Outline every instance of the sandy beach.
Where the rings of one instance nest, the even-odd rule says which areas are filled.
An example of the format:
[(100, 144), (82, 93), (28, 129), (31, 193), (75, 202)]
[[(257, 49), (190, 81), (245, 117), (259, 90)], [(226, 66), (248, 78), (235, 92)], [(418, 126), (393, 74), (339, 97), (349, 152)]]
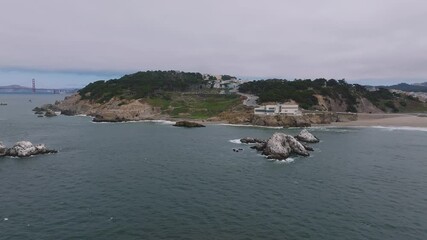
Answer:
[(330, 125), (339, 126), (384, 126), (389, 127), (393, 126), (400, 127), (416, 127), (427, 128), (427, 115), (411, 114), (358, 114), (358, 120), (349, 122), (339, 122), (333, 123)]

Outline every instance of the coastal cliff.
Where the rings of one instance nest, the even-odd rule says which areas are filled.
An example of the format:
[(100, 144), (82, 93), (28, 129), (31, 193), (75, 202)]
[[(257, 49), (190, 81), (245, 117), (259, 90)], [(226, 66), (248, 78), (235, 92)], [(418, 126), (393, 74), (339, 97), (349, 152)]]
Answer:
[[(64, 115), (83, 115), (92, 116), (94, 122), (118, 122), (127, 121), (150, 120), (156, 119), (171, 120), (180, 119), (173, 116), (169, 115), (165, 109), (160, 107), (149, 104), (149, 100), (142, 99), (128, 100), (113, 98), (104, 103), (99, 103), (86, 99), (82, 99), (79, 94), (66, 97), (63, 101), (59, 101), (52, 105), (45, 105), (41, 109), (53, 109), (60, 112)], [(329, 124), (333, 122), (344, 122), (357, 120), (357, 115), (349, 113), (315, 112), (305, 114), (301, 116), (294, 116), (278, 115), (270, 116), (254, 115), (252, 108), (243, 106), (242, 104), (238, 104), (225, 111), (221, 112), (214, 116), (204, 119), (208, 121), (223, 122), (233, 124), (243, 124), (263, 126), (288, 127), (306, 127), (315, 124)], [(181, 119), (186, 119), (186, 115), (180, 115)]]
[(114, 122), (125, 121), (130, 121), (160, 118), (162, 117), (161, 111), (159, 107), (154, 107), (140, 99), (131, 100), (112, 98), (108, 101), (104, 103), (99, 103), (86, 99), (82, 99), (79, 93), (65, 98), (63, 101), (55, 103), (54, 107), (59, 110), (65, 115), (86, 115), (94, 117), (94, 121)]
[(330, 124), (334, 122), (340, 122), (357, 121), (357, 114), (351, 113), (318, 112), (306, 113), (300, 116), (282, 115), (256, 115), (249, 111), (242, 111), (240, 112), (225, 112), (219, 115), (219, 119), (228, 122), (232, 124), (247, 124), (261, 126), (286, 127), (305, 127), (310, 126), (314, 124)]

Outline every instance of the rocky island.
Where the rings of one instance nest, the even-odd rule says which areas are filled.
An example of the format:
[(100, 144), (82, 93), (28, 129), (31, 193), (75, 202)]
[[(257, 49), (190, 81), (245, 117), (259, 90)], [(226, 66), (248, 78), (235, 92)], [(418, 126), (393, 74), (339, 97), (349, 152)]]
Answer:
[(319, 141), (319, 139), (305, 129), (295, 137), (279, 132), (274, 133), (268, 140), (262, 140), (254, 138), (247, 137), (240, 140), (242, 143), (249, 144), (254, 144), (251, 148), (255, 149), (260, 152), (264, 155), (269, 159), (273, 159), (282, 160), (286, 159), (292, 155), (309, 156), (309, 151), (313, 151), (313, 148), (301, 142), (314, 143)]
[(58, 153), (57, 152), (56, 150), (48, 149), (44, 144), (40, 144), (34, 145), (31, 142), (27, 141), (20, 141), (16, 143), (15, 143), (13, 147), (9, 148), (7, 148), (1, 141), (0, 144), (0, 157), (8, 156), (13, 157), (27, 157), (35, 155), (54, 153)]
[[(93, 122), (114, 122), (148, 120), (168, 120), (173, 121), (177, 119), (192, 120), (204, 120), (208, 122), (220, 122), (234, 124), (243, 124), (264, 126), (293, 127), (307, 127), (313, 124), (328, 124), (336, 122), (345, 122), (357, 120), (357, 113), (367, 113), (404, 112), (414, 108), (427, 110), (427, 106), (416, 99), (390, 92), (386, 89), (380, 89), (376, 91), (369, 91), (362, 86), (355, 84), (348, 84), (344, 80), (324, 79), (290, 81), (282, 79), (275, 79), (260, 81), (242, 82), (229, 75), (214, 76), (205, 74), (174, 71), (145, 71), (123, 76), (118, 79), (94, 82), (88, 85), (75, 94), (53, 104), (49, 104), (35, 109), (36, 113), (43, 113), (47, 116), (55, 116), (51, 113), (59, 112), (63, 115), (85, 115), (93, 117)], [(282, 102), (292, 102), (299, 105), (302, 111), (301, 115), (278, 114), (270, 115), (262, 115), (254, 114), (254, 105), (248, 105), (246, 99), (249, 94), (258, 97), (257, 104), (273, 104)]]

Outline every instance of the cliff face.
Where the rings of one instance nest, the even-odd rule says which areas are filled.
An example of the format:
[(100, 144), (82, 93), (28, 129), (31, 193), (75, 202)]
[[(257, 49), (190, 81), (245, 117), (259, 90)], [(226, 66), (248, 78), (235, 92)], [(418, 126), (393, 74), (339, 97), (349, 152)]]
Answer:
[(262, 126), (292, 127), (303, 127), (310, 126), (313, 124), (329, 124), (333, 122), (342, 122), (353, 121), (357, 120), (357, 114), (349, 113), (330, 113), (332, 112), (324, 113), (307, 113), (301, 116), (273, 115), (268, 116), (266, 115), (254, 115), (252, 109), (247, 109), (243, 111), (225, 112), (219, 115), (220, 120), (228, 122), (232, 124), (248, 124)]
[(329, 124), (333, 122), (339, 122), (352, 121), (357, 120), (357, 114), (348, 114), (326, 113), (309, 113), (301, 116), (287, 116), (283, 115), (269, 116), (253, 115), (252, 119), (251, 119), (250, 123), (254, 125), (267, 126), (272, 126), (295, 127), (303, 127), (310, 126), (313, 124)]
[[(348, 106), (346, 102), (342, 99), (333, 99), (329, 97), (320, 95), (313, 95), (317, 98), (318, 102), (317, 109), (323, 111), (342, 112), (346, 112), (348, 108)], [(383, 113), (383, 111), (378, 108), (374, 105), (367, 99), (363, 97), (356, 98), (358, 103), (354, 106), (357, 110), (357, 112), (368, 113)]]
[(82, 100), (79, 94), (75, 94), (66, 98), (62, 101), (56, 103), (55, 105), (64, 115), (74, 115), (83, 114), (95, 117), (95, 120), (104, 121), (129, 121), (149, 119), (158, 118), (161, 114), (160, 109), (150, 105), (141, 100), (121, 100), (114, 98), (103, 104), (92, 102), (88, 100)]

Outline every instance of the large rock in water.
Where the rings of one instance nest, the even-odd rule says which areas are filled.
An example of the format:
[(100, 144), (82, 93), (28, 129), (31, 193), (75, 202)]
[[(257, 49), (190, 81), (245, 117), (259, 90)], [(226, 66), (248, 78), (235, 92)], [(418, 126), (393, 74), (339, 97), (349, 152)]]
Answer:
[(318, 143), (319, 141), (319, 139), (308, 131), (309, 130), (304, 129), (294, 138), (296, 138), (300, 141), (310, 143)]
[(5, 156), (7, 152), (7, 149), (5, 145), (1, 142), (0, 143), (0, 157), (3, 156)]
[(195, 122), (185, 121), (180, 121), (176, 122), (173, 126), (180, 127), (192, 128), (199, 127), (206, 127), (203, 125)]
[[(240, 139), (240, 142), (250, 144), (254, 144), (251, 148), (255, 149), (265, 155), (270, 159), (275, 159), (282, 160), (288, 158), (290, 155), (295, 154), (303, 156), (308, 156), (310, 155), (308, 151), (313, 151), (313, 148), (303, 143), (299, 142), (297, 138), (286, 134), (277, 132), (272, 135), (267, 141), (262, 140), (248, 137)], [(305, 129), (297, 136), (304, 137), (303, 139), (309, 142), (318, 142), (319, 140)]]
[(8, 149), (5, 155), (7, 156), (20, 157), (26, 157), (34, 155), (51, 153), (55, 153), (58, 151), (45, 148), (47, 147), (43, 144), (33, 145), (31, 142), (27, 141), (22, 141), (15, 143), (15, 144), (12, 148)]
[(292, 136), (282, 133), (275, 133), (267, 142), (264, 149), (262, 153), (271, 159), (278, 159), (280, 160), (288, 158), (293, 153), (304, 156), (309, 156), (308, 152), (302, 144)]

